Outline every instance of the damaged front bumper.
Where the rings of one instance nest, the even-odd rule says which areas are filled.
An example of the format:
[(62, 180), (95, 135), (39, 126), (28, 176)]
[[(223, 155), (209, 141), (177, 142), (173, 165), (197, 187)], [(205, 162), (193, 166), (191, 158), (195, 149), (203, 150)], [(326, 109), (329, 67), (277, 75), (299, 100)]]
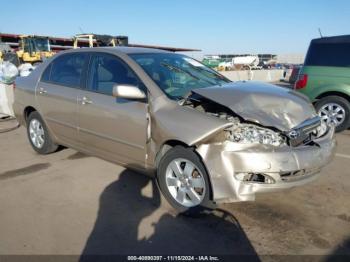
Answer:
[[(320, 173), (321, 168), (331, 161), (335, 153), (336, 143), (334, 137), (334, 130), (332, 127), (324, 137), (316, 139), (312, 145), (303, 145), (296, 147), (284, 146), (276, 147), (253, 144), (240, 144), (228, 141), (221, 143), (203, 144), (198, 147), (197, 151), (202, 158), (207, 168), (211, 182), (213, 194), (213, 200), (216, 202), (226, 202), (249, 201), (255, 200), (255, 193), (272, 192), (303, 185), (314, 180)], [(248, 180), (243, 177), (254, 177), (267, 179)]]

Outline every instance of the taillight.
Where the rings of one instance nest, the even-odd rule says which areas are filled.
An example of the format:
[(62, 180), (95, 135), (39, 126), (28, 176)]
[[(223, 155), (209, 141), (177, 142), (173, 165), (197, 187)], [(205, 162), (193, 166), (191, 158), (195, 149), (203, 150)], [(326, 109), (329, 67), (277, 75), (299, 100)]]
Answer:
[(16, 87), (15, 81), (13, 84), (13, 89), (17, 88)]
[(306, 87), (308, 79), (308, 75), (306, 74), (300, 74), (298, 77), (298, 79), (295, 84), (295, 89), (301, 89), (305, 87)]

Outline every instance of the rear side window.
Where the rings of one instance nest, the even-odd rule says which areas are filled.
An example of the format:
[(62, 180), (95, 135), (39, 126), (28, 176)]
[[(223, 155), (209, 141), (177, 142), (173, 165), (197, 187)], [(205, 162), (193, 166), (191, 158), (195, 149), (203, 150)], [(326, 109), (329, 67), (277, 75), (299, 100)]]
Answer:
[(81, 80), (83, 69), (87, 59), (87, 54), (80, 53), (78, 54), (69, 54), (61, 56), (55, 59), (52, 63), (51, 67), (50, 82), (61, 85), (73, 87), (80, 87)]
[(49, 66), (48, 65), (41, 77), (41, 81), (48, 82), (50, 81), (50, 77), (52, 65), (51, 63)]
[(350, 67), (350, 43), (312, 43), (310, 46), (305, 62), (305, 66), (321, 66), (342, 67)]
[(130, 85), (139, 86), (140, 82), (135, 74), (126, 64), (116, 57), (112, 55), (106, 54), (94, 54), (91, 59), (87, 85), (88, 90), (100, 93), (107, 95), (112, 95), (113, 87), (116, 84), (126, 84)]

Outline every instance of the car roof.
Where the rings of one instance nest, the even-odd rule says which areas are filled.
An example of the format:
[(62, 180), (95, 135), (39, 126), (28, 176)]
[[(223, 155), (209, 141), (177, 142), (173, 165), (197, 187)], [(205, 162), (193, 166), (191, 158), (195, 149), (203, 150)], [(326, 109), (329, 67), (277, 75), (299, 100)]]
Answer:
[(339, 43), (350, 43), (350, 35), (341, 35), (339, 36), (325, 37), (314, 39), (313, 38), (312, 43), (334, 43), (332, 44)]
[(151, 48), (131, 47), (117, 46), (119, 47), (102, 47), (84, 48), (72, 49), (61, 52), (59, 53), (69, 53), (82, 52), (91, 51), (89, 52), (100, 51), (98, 52), (105, 50), (109, 52), (121, 53), (128, 54), (133, 54), (152, 53), (174, 53), (172, 52), (171, 52), (159, 49)]

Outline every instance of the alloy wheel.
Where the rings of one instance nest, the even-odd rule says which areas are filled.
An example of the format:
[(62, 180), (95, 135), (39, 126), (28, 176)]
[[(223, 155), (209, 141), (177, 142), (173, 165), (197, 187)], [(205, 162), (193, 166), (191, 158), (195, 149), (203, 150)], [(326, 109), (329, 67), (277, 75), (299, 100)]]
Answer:
[(32, 119), (29, 124), (29, 133), (31, 141), (34, 146), (38, 148), (42, 148), (44, 144), (45, 140), (44, 135), (44, 130), (42, 125), (41, 122), (36, 119)]
[(346, 114), (344, 108), (338, 104), (334, 103), (327, 103), (321, 107), (319, 111), (319, 115), (323, 121), (324, 121), (329, 125), (339, 126), (340, 125), (344, 122)]
[(206, 187), (205, 180), (203, 175), (195, 164), (190, 161), (186, 159), (179, 158), (171, 161), (168, 166), (166, 170), (166, 184), (169, 191), (172, 197), (180, 204), (187, 207), (193, 207), (199, 205), (203, 200), (206, 192)]

